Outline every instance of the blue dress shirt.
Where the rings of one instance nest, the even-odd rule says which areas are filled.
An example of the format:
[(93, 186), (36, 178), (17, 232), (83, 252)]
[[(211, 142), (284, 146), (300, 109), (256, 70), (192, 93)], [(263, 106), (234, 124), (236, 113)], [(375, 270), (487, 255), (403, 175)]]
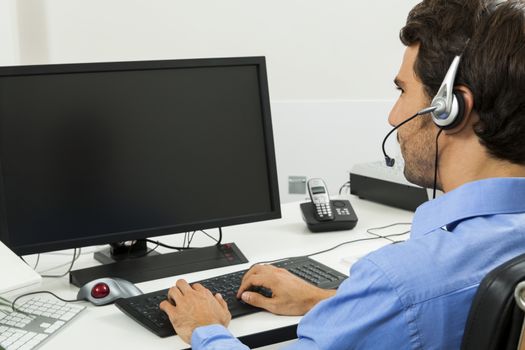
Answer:
[[(304, 316), (298, 326), (298, 340), (285, 348), (289, 350), (331, 349), (459, 349), (467, 316), (473, 297), (482, 278), (492, 269), (516, 256), (525, 252), (525, 178), (495, 178), (468, 183), (420, 206), (414, 216), (411, 237), (405, 242), (384, 247), (362, 258), (352, 266), (349, 277), (339, 288), (335, 296), (320, 303)], [(226, 328), (218, 325), (197, 328), (192, 335), (192, 349), (249, 349), (230, 334)]]

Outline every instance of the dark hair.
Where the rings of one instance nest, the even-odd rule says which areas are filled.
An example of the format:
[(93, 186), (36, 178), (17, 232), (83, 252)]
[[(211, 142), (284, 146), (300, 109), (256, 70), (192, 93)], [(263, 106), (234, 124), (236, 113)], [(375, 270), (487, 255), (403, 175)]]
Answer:
[(474, 97), (474, 109), (479, 115), (480, 120), (473, 128), (481, 143), (492, 156), (518, 164), (525, 165), (525, 0), (425, 0), (413, 8), (408, 16), (406, 26), (400, 31), (400, 39), (407, 47), (419, 43), (419, 51), (414, 68), (415, 73), (421, 80), (429, 97), (436, 95), (454, 55), (463, 55), (456, 80), (456, 85), (464, 85), (470, 88)]

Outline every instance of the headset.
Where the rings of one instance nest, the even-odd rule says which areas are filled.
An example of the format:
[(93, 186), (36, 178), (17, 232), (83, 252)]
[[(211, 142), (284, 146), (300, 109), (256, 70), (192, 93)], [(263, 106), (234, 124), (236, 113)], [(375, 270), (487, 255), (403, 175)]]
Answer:
[(463, 96), (458, 92), (454, 91), (454, 84), (461, 58), (462, 57), (458, 55), (454, 58), (436, 95), (433, 99), (430, 106), (421, 110), (411, 117), (397, 125), (387, 134), (382, 143), (382, 148), (385, 160), (387, 166), (394, 167), (395, 159), (388, 156), (385, 150), (385, 145), (386, 141), (391, 134), (400, 127), (418, 116), (425, 115), (430, 113), (433, 121), (441, 130), (447, 130), (452, 129), (460, 124), (465, 119), (465, 102)]
[(454, 128), (463, 121), (465, 112), (465, 102), (463, 96), (454, 90), (454, 84), (461, 58), (461, 56), (456, 56), (451, 64), (438, 92), (432, 101), (430, 108), (435, 108), (431, 113), (433, 122), (442, 129), (447, 130)]

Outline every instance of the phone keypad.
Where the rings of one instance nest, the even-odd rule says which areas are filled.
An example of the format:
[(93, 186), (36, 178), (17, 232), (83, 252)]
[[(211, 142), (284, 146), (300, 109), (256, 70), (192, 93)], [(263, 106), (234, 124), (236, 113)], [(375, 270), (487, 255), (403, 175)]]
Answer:
[(317, 214), (318, 214), (320, 218), (329, 217), (333, 216), (332, 215), (332, 210), (330, 204), (331, 203), (322, 202), (320, 203), (316, 203)]

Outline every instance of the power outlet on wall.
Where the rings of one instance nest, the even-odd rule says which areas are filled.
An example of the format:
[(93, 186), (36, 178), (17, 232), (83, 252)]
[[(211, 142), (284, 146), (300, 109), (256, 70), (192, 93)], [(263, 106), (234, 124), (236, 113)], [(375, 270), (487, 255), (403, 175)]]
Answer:
[(306, 187), (307, 177), (305, 176), (289, 176), (288, 179), (288, 193), (291, 194), (306, 194)]

